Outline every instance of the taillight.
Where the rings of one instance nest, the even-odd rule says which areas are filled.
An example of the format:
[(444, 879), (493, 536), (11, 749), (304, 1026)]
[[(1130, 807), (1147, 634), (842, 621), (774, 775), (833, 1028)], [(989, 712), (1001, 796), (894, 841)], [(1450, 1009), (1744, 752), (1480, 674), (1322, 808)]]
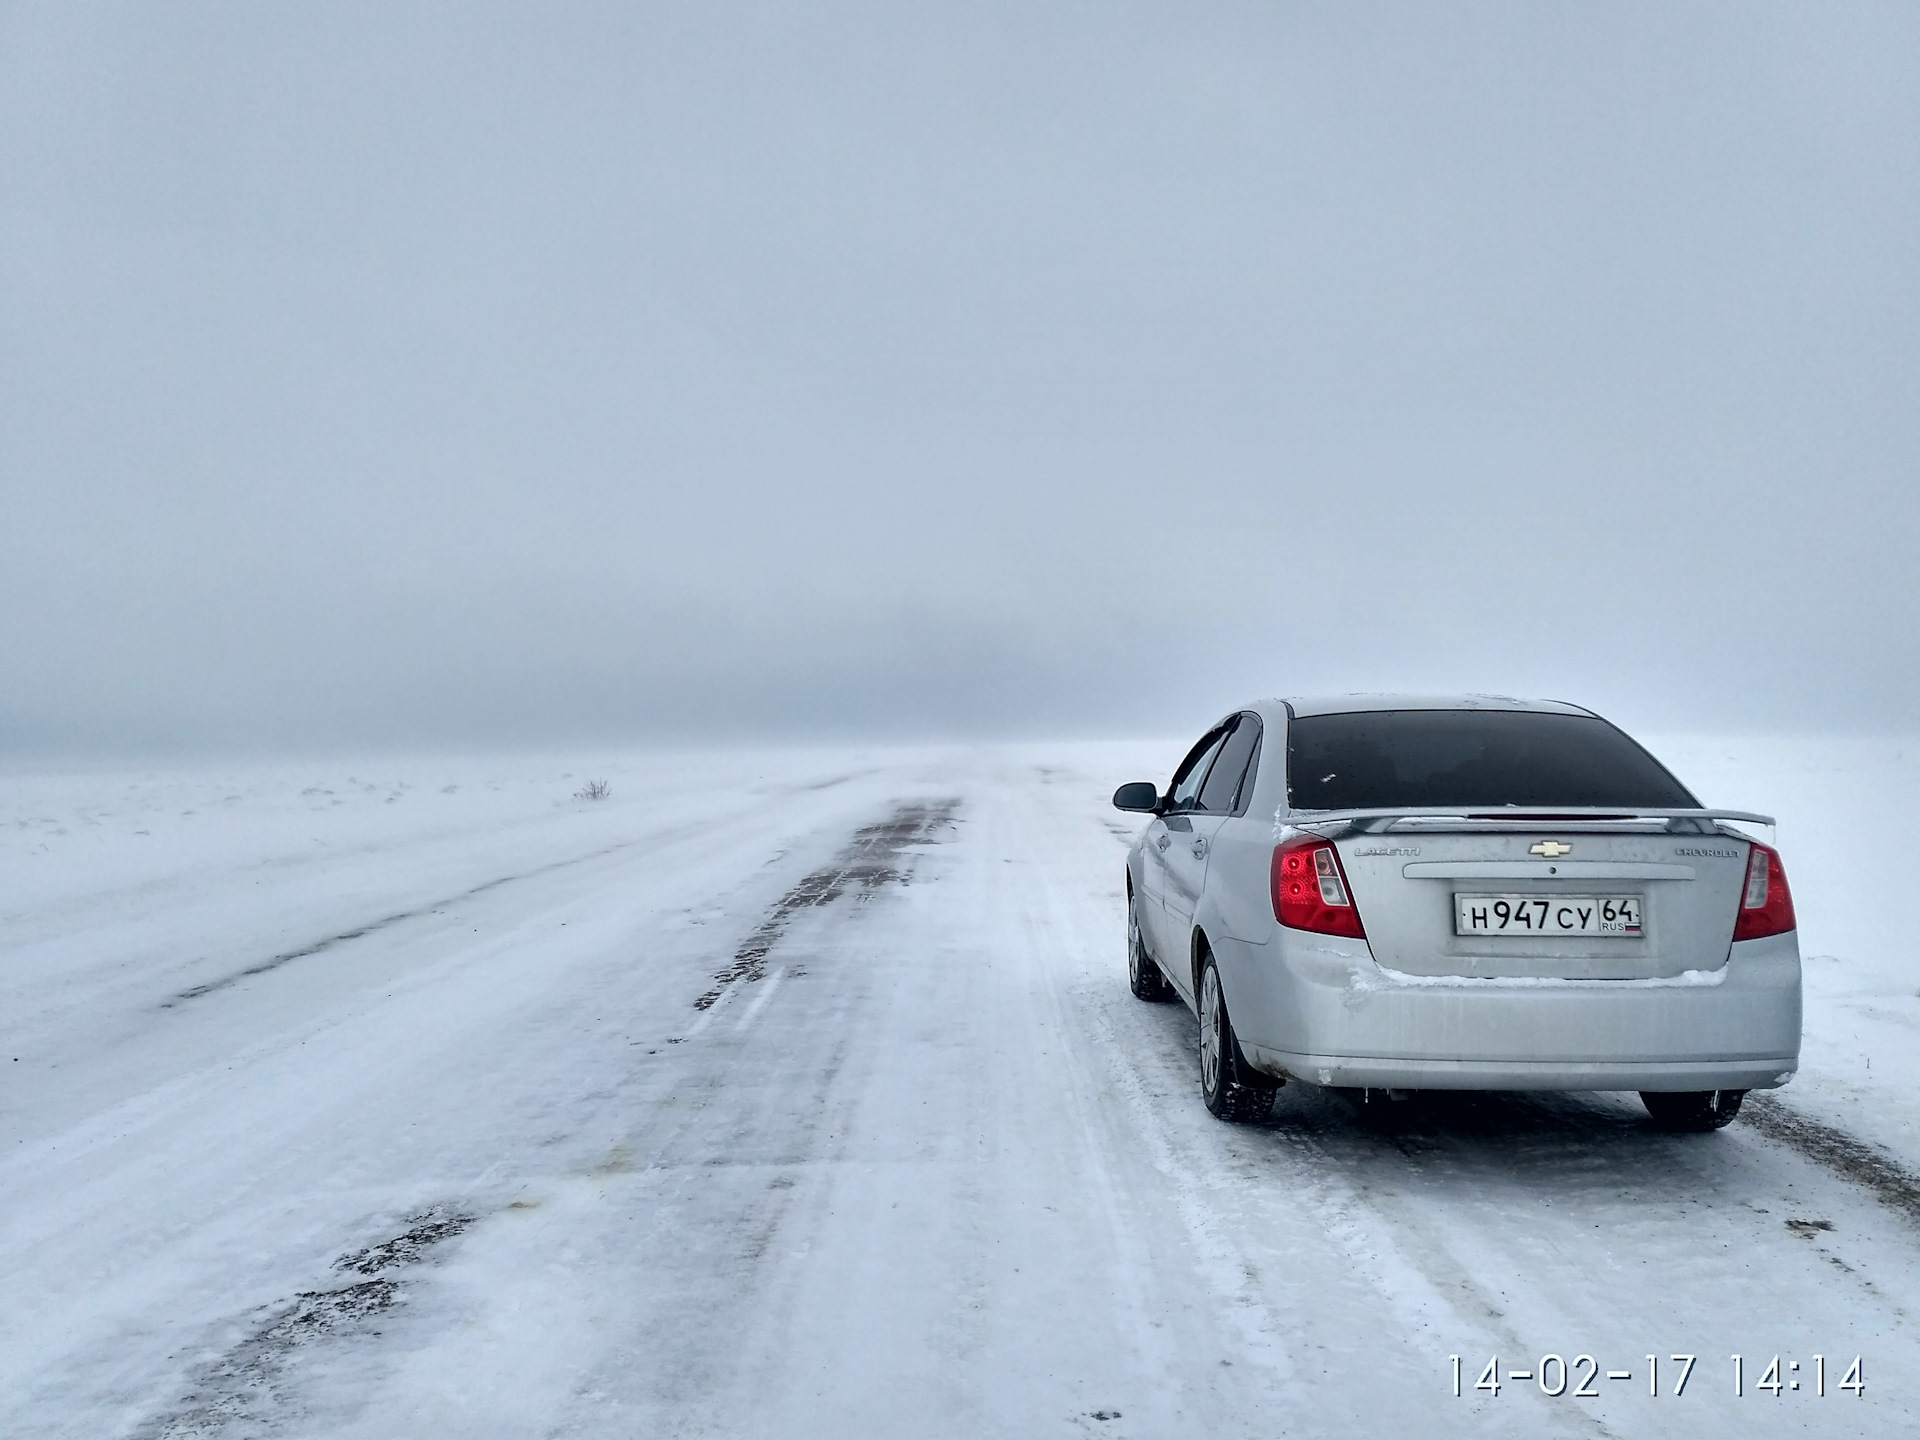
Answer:
[(1783, 865), (1777, 852), (1763, 844), (1752, 842), (1741, 904), (1733, 935), (1735, 941), (1765, 937), (1795, 930), (1796, 919)]
[(1274, 850), (1271, 866), (1271, 894), (1275, 918), (1283, 925), (1312, 932), (1365, 939), (1365, 933), (1350, 894), (1335, 848), (1319, 837), (1308, 835), (1289, 840)]

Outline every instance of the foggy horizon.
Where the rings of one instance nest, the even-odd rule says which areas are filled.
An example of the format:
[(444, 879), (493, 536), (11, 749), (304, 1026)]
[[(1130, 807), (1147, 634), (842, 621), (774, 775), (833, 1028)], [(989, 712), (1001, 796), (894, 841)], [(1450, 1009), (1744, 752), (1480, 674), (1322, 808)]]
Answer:
[(1920, 266), (1920, 12), (1909, 6), (929, 6), (129, 6), (7, 4), (0, 26), (0, 757), (454, 746), (1182, 735), (1250, 697), (1356, 691), (1485, 692), (1569, 699), (1643, 733), (1909, 732), (1919, 695)]

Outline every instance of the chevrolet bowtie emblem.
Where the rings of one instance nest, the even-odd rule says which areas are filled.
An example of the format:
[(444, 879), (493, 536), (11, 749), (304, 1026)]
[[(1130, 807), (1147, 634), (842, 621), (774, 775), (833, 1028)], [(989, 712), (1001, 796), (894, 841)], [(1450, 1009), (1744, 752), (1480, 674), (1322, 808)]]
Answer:
[(1549, 858), (1556, 858), (1570, 853), (1573, 847), (1569, 844), (1553, 840), (1544, 840), (1529, 847), (1530, 853)]

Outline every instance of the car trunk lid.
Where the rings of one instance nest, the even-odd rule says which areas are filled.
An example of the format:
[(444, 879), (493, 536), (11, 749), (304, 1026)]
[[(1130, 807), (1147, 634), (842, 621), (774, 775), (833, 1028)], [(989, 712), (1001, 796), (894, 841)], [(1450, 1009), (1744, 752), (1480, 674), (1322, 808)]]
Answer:
[[(1604, 980), (1660, 979), (1721, 966), (1727, 958), (1745, 877), (1749, 841), (1716, 827), (1685, 821), (1686, 827), (1712, 833), (1677, 833), (1665, 819), (1550, 821), (1411, 817), (1333, 837), (1375, 960), (1384, 967), (1413, 975)], [(1622, 920), (1610, 933), (1570, 933), (1555, 920), (1581, 925), (1586, 898), (1618, 902), (1615, 915), (1638, 920), (1637, 933)], [(1496, 898), (1515, 918), (1487, 933), (1458, 933), (1456, 896), (1474, 896), (1476, 909), (1497, 911)]]

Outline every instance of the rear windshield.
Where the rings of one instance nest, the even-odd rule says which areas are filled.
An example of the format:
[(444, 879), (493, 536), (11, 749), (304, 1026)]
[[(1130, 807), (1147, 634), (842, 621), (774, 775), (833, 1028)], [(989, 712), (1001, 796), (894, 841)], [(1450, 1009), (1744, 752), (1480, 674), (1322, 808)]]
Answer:
[(1448, 710), (1405, 710), (1330, 714), (1294, 718), (1289, 730), (1288, 793), (1294, 809), (1333, 809), (1425, 805), (1448, 807), (1508, 806), (1693, 807), (1699, 803), (1656, 760), (1620, 730), (1596, 717), (1528, 712)]

